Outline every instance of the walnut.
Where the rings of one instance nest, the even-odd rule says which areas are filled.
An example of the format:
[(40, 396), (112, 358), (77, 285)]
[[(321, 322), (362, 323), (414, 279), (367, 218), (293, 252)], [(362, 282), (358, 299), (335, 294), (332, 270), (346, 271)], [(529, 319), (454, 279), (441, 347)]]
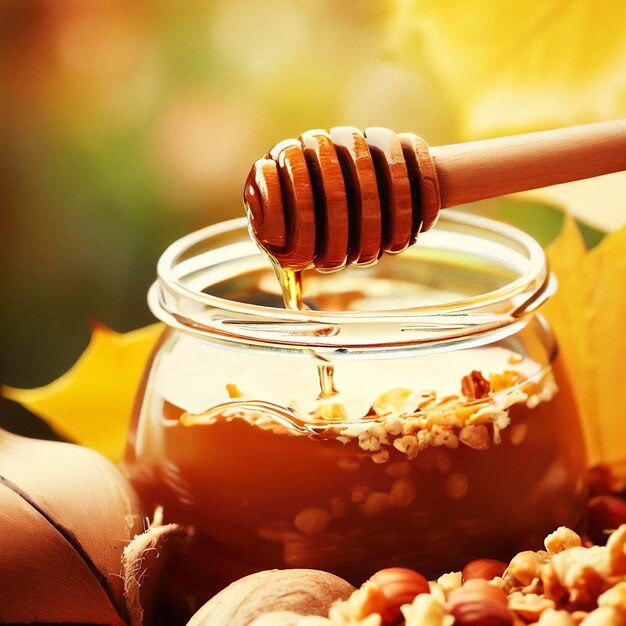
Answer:
[(490, 390), (490, 383), (482, 376), (481, 372), (477, 370), (473, 370), (470, 374), (465, 376), (462, 378), (461, 387), (463, 396), (468, 400), (474, 400), (488, 397)]

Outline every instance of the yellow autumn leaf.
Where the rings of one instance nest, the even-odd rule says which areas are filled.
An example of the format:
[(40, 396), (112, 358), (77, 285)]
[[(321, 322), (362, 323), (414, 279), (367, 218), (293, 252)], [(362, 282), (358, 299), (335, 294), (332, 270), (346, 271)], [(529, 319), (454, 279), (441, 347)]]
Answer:
[(561, 234), (548, 249), (548, 257), (551, 268), (559, 280), (559, 290), (555, 298), (545, 306), (545, 312), (555, 330), (581, 413), (591, 462), (615, 463), (624, 460), (623, 442), (626, 437), (626, 386), (624, 378), (624, 359), (626, 355), (626, 334), (623, 329), (626, 316), (626, 227), (605, 237), (597, 247), (586, 252), (582, 237), (573, 219), (567, 217)]
[(71, 369), (49, 385), (33, 389), (19, 389), (5, 386), (2, 390), (4, 396), (19, 403), (43, 419), (60, 435), (70, 440), (94, 449), (116, 462), (122, 457), (133, 405), (139, 383), (150, 354), (163, 329), (160, 323), (127, 333), (117, 333), (101, 325), (94, 328), (88, 347)]
[(626, 3), (614, 0), (542, 0), (478, 0), (462, 3), (451, 0), (394, 0), (389, 32), (389, 49), (402, 64), (418, 63), (424, 58), (458, 112), (461, 133), (471, 138), (603, 120), (626, 116)]

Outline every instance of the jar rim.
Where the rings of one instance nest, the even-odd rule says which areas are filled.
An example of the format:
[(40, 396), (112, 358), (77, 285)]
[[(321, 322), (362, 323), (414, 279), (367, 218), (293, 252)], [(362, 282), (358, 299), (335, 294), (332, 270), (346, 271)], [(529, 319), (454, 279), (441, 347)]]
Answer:
[[(451, 341), (496, 331), (515, 324), (534, 311), (556, 291), (556, 281), (549, 271), (544, 251), (534, 238), (513, 226), (474, 214), (446, 210), (441, 216), (437, 227), (425, 236), (437, 233), (471, 231), (474, 237), (484, 238), (486, 243), (499, 241), (502, 249), (523, 257), (525, 267), (514, 279), (492, 290), (451, 302), (426, 304), (404, 308), (358, 311), (293, 310), (232, 300), (198, 290), (188, 276), (202, 269), (202, 263), (224, 264), (229, 253), (250, 256), (251, 245), (257, 256), (261, 254), (251, 241), (236, 243), (229, 240), (223, 246), (222, 254), (209, 258), (208, 252), (219, 252), (219, 246), (207, 248), (207, 243), (248, 230), (246, 217), (214, 224), (184, 236), (173, 243), (164, 251), (157, 265), (157, 280), (150, 289), (148, 301), (152, 312), (168, 325), (187, 332), (204, 334), (215, 338), (250, 343), (281, 344), (314, 347), (381, 347), (381, 341), (350, 341), (345, 332), (339, 342), (336, 332), (320, 333), (320, 327), (347, 327), (366, 324), (399, 325), (398, 332), (422, 325), (438, 328), (436, 333), (402, 333), (384, 344), (415, 345)], [(491, 254), (485, 249), (486, 258)]]

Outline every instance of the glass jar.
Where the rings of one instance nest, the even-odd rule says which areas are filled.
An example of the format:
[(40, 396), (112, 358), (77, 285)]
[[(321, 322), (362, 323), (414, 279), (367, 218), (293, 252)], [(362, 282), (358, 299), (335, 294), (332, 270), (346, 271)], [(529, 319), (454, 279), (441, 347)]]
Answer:
[(167, 325), (140, 392), (126, 456), (126, 470), (147, 503), (164, 505), (167, 519), (192, 524), (207, 551), (220, 560), (220, 586), (246, 572), (279, 567), (307, 567), (331, 571), (358, 585), (379, 568), (405, 565), (432, 577), (461, 567), (472, 558), (509, 558), (519, 550), (539, 547), (544, 536), (560, 525), (579, 528), (585, 507), (585, 452), (576, 408), (552, 332), (537, 309), (556, 289), (541, 248), (532, 238), (506, 224), (446, 210), (435, 228), (402, 255), (383, 257), (375, 267), (346, 269), (332, 274), (304, 273), (303, 290), (307, 310), (285, 310), (271, 264), (248, 237), (244, 219), (218, 224), (180, 239), (163, 254), (148, 299), (153, 313)]

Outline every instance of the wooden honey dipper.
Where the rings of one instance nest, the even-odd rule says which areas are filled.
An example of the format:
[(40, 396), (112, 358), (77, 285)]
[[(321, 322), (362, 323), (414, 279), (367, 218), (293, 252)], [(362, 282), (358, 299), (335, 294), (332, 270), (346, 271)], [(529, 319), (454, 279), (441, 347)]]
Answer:
[(265, 156), (254, 163), (245, 185), (244, 198), (251, 232), (259, 244), (283, 267), (298, 271), (315, 267), (322, 271), (334, 271), (348, 264), (367, 265), (374, 263), (384, 253), (397, 254), (415, 242), (419, 233), (427, 231), (436, 222), (440, 209), (502, 195), (606, 174), (626, 169), (626, 119), (453, 145), (429, 148), (424, 140), (412, 133), (397, 134), (385, 128), (369, 128), (364, 131), (349, 127), (307, 131), (298, 138), (280, 142)]

